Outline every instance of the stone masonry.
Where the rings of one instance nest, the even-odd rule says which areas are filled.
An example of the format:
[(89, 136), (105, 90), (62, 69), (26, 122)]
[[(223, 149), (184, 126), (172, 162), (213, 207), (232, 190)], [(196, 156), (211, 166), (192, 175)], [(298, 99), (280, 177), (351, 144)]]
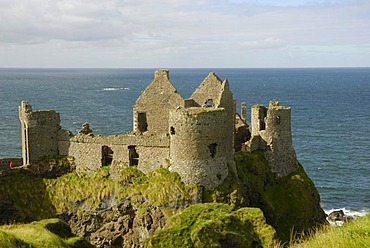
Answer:
[(136, 166), (145, 173), (161, 167), (165, 167), (178, 173), (186, 184), (200, 184), (207, 190), (215, 189), (227, 177), (229, 169), (236, 170), (233, 158), (235, 150), (239, 151), (247, 146), (250, 150), (261, 149), (266, 150), (266, 156), (272, 163), (272, 169), (280, 177), (296, 168), (294, 163), (295, 155), (291, 140), (290, 119), (290, 109), (273, 104), (266, 108), (259, 105), (252, 109), (252, 135), (250, 135), (246, 121), (245, 103), (242, 104), (242, 117), (236, 114), (235, 101), (227, 80), (221, 81), (214, 73), (210, 73), (193, 93), (189, 99), (183, 99), (169, 80), (169, 70), (157, 70), (152, 81), (139, 97), (133, 107), (133, 130), (127, 134), (106, 136), (94, 134), (87, 123), (83, 124), (82, 130), (76, 135), (67, 130), (61, 129), (59, 113), (53, 110), (43, 111), (33, 111), (31, 105), (23, 100), (19, 109), (22, 133), (22, 149), (23, 165), (29, 165), (48, 155), (65, 155), (73, 157), (77, 172), (92, 174), (103, 166), (110, 166), (111, 176), (128, 166)]

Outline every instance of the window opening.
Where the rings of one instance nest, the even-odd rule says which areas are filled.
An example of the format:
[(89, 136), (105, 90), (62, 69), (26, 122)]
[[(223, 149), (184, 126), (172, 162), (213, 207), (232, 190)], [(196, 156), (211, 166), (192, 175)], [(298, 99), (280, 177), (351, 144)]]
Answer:
[(142, 132), (146, 132), (148, 128), (147, 119), (146, 113), (144, 112), (138, 112), (138, 131)]
[(210, 156), (213, 158), (215, 157), (217, 148), (217, 143), (213, 143), (209, 145), (208, 146), (210, 152)]
[(265, 122), (262, 120), (260, 120), (260, 131), (263, 130), (267, 129), (266, 128)]
[(113, 152), (111, 148), (107, 146), (103, 146), (102, 149), (102, 166), (104, 166), (111, 165), (113, 160)]
[(208, 99), (206, 102), (206, 106), (208, 107), (212, 107), (213, 105), (213, 100), (212, 99)]
[(129, 165), (132, 166), (138, 166), (139, 162), (139, 155), (136, 150), (136, 146), (128, 146), (129, 152)]

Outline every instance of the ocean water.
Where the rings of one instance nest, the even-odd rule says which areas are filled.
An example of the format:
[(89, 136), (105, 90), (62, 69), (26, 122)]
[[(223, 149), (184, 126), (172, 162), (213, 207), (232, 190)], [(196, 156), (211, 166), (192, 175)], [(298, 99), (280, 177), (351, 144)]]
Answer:
[[(370, 210), (370, 68), (312, 68), (308, 69), (170, 69), (170, 79), (181, 95), (186, 99), (207, 75), (212, 70), (222, 79), (228, 79), (238, 107), (242, 101), (246, 101), (249, 115), (251, 106), (257, 103), (268, 105), (269, 100), (279, 100), (281, 105), (292, 107), (292, 124), (293, 142), (298, 158), (320, 192), (323, 209), (342, 208), (352, 211), (366, 212)], [(76, 133), (84, 122), (89, 122), (94, 134), (117, 134), (124, 133), (132, 129), (132, 107), (143, 89), (152, 81), (155, 69), (0, 69), (0, 157), (21, 157), (21, 134), (18, 116), (18, 107), (22, 100), (27, 100), (35, 110), (53, 109), (61, 114), (62, 127)]]

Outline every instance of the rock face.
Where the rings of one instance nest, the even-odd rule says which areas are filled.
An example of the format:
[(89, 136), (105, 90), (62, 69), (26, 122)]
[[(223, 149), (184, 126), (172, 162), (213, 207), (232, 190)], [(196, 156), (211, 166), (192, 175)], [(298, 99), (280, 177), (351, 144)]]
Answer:
[(60, 216), (68, 222), (73, 232), (80, 236), (82, 236), (98, 247), (142, 247), (144, 240), (151, 236), (159, 229), (163, 228), (166, 222), (162, 211), (157, 207), (148, 208), (143, 210), (143, 213), (138, 214), (138, 212), (129, 200), (125, 200), (115, 207), (99, 211), (84, 212), (80, 214), (73, 213), (69, 215)]

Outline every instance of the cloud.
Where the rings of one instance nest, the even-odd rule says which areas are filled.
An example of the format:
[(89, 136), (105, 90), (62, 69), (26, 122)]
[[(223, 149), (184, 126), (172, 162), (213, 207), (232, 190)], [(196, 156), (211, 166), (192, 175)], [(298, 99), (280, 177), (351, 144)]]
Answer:
[(280, 48), (284, 46), (284, 42), (278, 38), (273, 38), (269, 37), (263, 40), (259, 40), (250, 42), (244, 42), (242, 43), (242, 47), (244, 47), (248, 49), (265, 49)]
[[(345, 47), (366, 45), (370, 43), (370, 15), (370, 1), (328, 1), (320, 0), (295, 1), (289, 0), (281, 1), (263, 0), (265, 1), (221, 0), (186, 1), (182, 0), (73, 0), (56, 1), (48, 0), (1, 0), (0, 5), (0, 48), (7, 49), (14, 46), (27, 46), (31, 49), (40, 48), (43, 44), (50, 49), (55, 48), (54, 52), (62, 51), (67, 54), (69, 50), (82, 54), (88, 51), (95, 54), (97, 59), (105, 50), (107, 54), (114, 50), (122, 55), (135, 53), (138, 58), (149, 61), (155, 61), (151, 54), (169, 53), (167, 58), (173, 61), (177, 58), (179, 66), (184, 60), (180, 56), (195, 56), (199, 54), (217, 54), (221, 56), (254, 50), (271, 52), (272, 49), (288, 49), (294, 47), (327, 47), (332, 45)], [(7, 62), (0, 60), (0, 67)], [(94, 55), (89, 55), (89, 63)]]

